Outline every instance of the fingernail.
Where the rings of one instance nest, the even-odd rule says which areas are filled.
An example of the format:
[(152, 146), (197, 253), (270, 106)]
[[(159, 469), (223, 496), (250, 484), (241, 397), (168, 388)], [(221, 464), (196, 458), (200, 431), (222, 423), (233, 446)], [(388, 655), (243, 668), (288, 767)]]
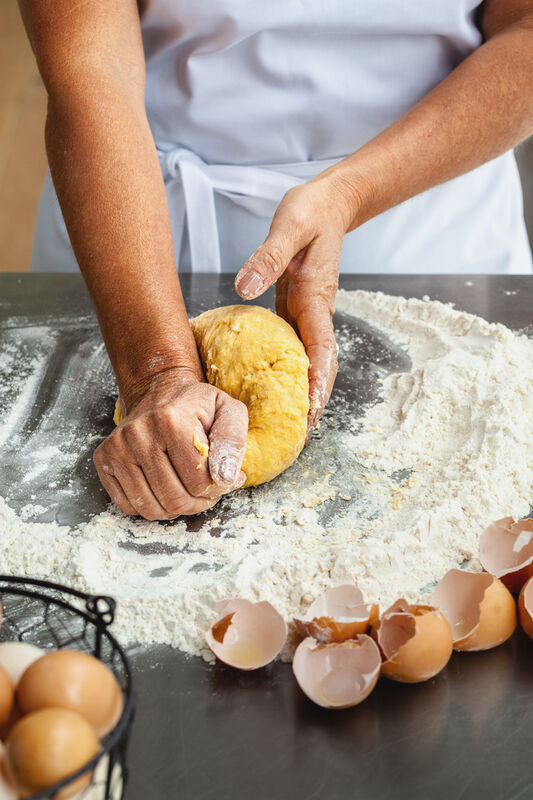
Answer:
[(233, 458), (226, 456), (221, 461), (219, 465), (218, 472), (221, 479), (227, 484), (231, 484), (235, 483), (239, 469), (238, 463)]
[(238, 279), (237, 285), (237, 289), (242, 296), (250, 298), (254, 297), (259, 292), (263, 286), (263, 278), (259, 273), (253, 270), (246, 271), (242, 277), (243, 278)]

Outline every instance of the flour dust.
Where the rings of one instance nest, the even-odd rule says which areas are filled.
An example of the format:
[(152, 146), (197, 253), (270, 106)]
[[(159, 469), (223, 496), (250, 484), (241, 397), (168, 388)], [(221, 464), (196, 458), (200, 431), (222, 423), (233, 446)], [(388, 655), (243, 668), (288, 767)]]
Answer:
[[(0, 499), (0, 550), (3, 572), (52, 578), (86, 591), (111, 594), (119, 601), (114, 633), (124, 642), (167, 643), (188, 653), (211, 658), (204, 643), (204, 632), (214, 619), (213, 602), (231, 596), (270, 600), (287, 619), (300, 615), (325, 588), (355, 580), (368, 599), (385, 606), (402, 595), (412, 601), (426, 596), (432, 584), (450, 567), (465, 564), (476, 570), (479, 533), (488, 522), (506, 515), (526, 516), (533, 498), (533, 340), (438, 302), (400, 298), (360, 291), (339, 293), (337, 299), (340, 378), (319, 430), (295, 465), (268, 485), (227, 495), (216, 508), (194, 519), (160, 523), (131, 520), (111, 508), (76, 526), (31, 521), (46, 505), (45, 499), (29, 495), (18, 515)], [(3, 437), (10, 442), (29, 407), (40, 378), (38, 362), (33, 372), (10, 384), (10, 403), (3, 403)], [(64, 444), (47, 435), (33, 464), (36, 471), (65, 452)], [(87, 355), (94, 365), (101, 356), (93, 342)], [(94, 434), (87, 427), (84, 443), (89, 448)]]

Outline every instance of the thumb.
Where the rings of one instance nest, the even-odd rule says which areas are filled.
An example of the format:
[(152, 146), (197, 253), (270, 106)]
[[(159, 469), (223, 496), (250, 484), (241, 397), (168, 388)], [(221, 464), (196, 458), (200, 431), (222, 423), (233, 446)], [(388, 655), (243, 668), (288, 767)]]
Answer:
[(248, 412), (246, 406), (241, 402), (232, 398), (220, 390), (218, 394), (214, 419), (209, 432), (209, 471), (212, 479), (215, 483), (231, 487), (241, 483), (246, 478), (241, 471), (241, 467), (247, 443), (248, 423)]
[(273, 222), (269, 234), (264, 242), (247, 261), (236, 276), (235, 283), (235, 288), (238, 294), (244, 299), (254, 299), (268, 289), (284, 272), (292, 260), (309, 242), (309, 237), (305, 236), (302, 230), (291, 224), (284, 214), (278, 213)]

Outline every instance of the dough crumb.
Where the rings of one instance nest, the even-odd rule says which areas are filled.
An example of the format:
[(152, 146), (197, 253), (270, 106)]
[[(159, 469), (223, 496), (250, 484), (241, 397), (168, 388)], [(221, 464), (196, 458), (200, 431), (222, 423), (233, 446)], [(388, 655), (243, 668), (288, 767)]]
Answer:
[[(209, 447), (207, 443), (201, 441), (199, 437), (197, 432), (195, 432), (193, 438), (193, 445), (203, 458), (207, 458), (209, 453)], [(201, 463), (197, 467), (198, 470), (202, 467)]]

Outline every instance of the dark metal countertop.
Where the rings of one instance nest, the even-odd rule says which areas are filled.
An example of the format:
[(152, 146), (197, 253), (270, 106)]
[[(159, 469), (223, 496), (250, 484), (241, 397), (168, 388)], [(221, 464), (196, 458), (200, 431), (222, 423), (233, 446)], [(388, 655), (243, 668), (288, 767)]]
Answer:
[[(138, 692), (137, 712), (129, 755), (130, 777), (127, 800), (301, 800), (355, 798), (363, 800), (442, 800), (451, 798), (523, 800), (533, 797), (533, 764), (530, 741), (533, 724), (533, 643), (518, 632), (506, 645), (487, 653), (454, 655), (446, 670), (429, 683), (406, 687), (383, 680), (367, 701), (353, 709), (335, 713), (313, 706), (299, 691), (288, 665), (276, 663), (254, 673), (238, 673), (218, 664), (210, 666), (164, 646), (130, 649)], [(14, 327), (56, 326), (62, 332), (48, 367), (48, 381), (61, 372), (61, 360), (99, 338), (89, 300), (79, 276), (9, 274), (0, 276), (0, 351)], [(430, 296), (516, 329), (533, 329), (533, 277), (503, 276), (345, 276), (340, 281), (344, 289), (361, 288), (408, 296)], [(66, 523), (102, 509), (106, 502), (86, 451), (72, 467), (79, 484), (76, 513), (64, 503), (61, 485), (39, 494), (37, 502), (54, 505), (54, 518)], [(184, 276), (183, 284), (188, 310), (193, 314), (217, 304), (235, 302), (230, 276)], [(109, 369), (104, 357), (94, 371), (94, 391), (101, 394), (90, 424), (100, 437), (110, 430), (109, 412), (113, 406)], [(17, 511), (29, 502), (28, 485), (21, 484), (14, 459), (7, 453), (1, 464), (1, 488)]]

